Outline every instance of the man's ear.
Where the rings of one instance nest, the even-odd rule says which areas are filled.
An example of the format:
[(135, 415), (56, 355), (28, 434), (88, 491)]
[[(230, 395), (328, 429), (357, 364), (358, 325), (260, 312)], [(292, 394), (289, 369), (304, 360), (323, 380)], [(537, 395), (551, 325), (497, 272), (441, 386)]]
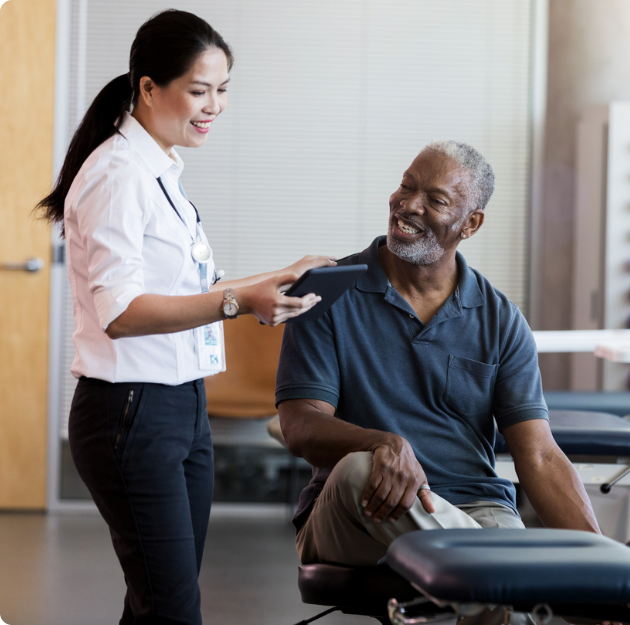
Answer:
[(467, 239), (474, 235), (479, 229), (483, 225), (485, 218), (485, 214), (483, 210), (477, 209), (470, 214), (467, 219), (461, 232), (461, 238)]
[(152, 107), (153, 103), (153, 99), (155, 84), (150, 77), (146, 76), (142, 76), (139, 82), (139, 94), (143, 101), (147, 106)]

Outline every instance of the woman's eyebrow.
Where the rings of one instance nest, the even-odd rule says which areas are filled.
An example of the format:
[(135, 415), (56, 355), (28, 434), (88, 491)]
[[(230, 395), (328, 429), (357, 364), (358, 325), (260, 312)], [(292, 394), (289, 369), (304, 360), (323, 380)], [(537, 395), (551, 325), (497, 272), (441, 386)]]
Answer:
[[(213, 84), (202, 81), (196, 80), (191, 80), (190, 83), (193, 84), (197, 84), (202, 85), (208, 87), (212, 87), (212, 85)], [(230, 78), (229, 78), (222, 82), (220, 86), (222, 86), (230, 82)]]

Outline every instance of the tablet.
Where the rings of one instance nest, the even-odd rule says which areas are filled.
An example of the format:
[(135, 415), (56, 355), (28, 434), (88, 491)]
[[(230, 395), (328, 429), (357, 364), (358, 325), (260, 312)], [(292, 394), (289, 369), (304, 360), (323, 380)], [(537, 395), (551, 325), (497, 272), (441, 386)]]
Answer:
[(368, 266), (364, 264), (356, 265), (314, 268), (307, 271), (286, 291), (285, 295), (293, 297), (301, 297), (310, 293), (321, 296), (322, 300), (307, 312), (295, 317), (289, 318), (285, 323), (301, 321), (314, 320), (322, 316), (339, 297), (356, 282), (359, 277), (367, 270)]

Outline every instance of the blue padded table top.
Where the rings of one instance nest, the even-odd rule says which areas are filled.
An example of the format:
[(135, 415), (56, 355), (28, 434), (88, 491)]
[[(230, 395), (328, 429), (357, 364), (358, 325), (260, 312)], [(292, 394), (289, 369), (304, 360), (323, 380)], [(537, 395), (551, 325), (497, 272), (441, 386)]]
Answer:
[(396, 539), (389, 548), (386, 559), (388, 565), (431, 598), (447, 602), (513, 605), (542, 603), (555, 604), (627, 605), (630, 601), (630, 549), (624, 545), (605, 537), (581, 531), (540, 529), (452, 529), (411, 532)]
[[(593, 412), (550, 410), (549, 415), (550, 426), (554, 438), (560, 448), (567, 454), (603, 456), (630, 456), (630, 422), (617, 416), (605, 413)], [(504, 437), (497, 431), (495, 445), (495, 453), (508, 453)]]
[(601, 412), (622, 416), (630, 414), (630, 392), (602, 391), (544, 391), (544, 397), (549, 409), (559, 410)]

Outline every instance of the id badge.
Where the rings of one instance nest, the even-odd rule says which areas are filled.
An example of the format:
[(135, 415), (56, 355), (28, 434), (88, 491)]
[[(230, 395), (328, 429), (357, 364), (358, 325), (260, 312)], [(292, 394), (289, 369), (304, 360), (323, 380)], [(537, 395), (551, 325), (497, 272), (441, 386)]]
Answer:
[(223, 322), (219, 321), (214, 323), (199, 327), (195, 329), (196, 344), (199, 368), (206, 371), (216, 373), (226, 370), (223, 331)]

